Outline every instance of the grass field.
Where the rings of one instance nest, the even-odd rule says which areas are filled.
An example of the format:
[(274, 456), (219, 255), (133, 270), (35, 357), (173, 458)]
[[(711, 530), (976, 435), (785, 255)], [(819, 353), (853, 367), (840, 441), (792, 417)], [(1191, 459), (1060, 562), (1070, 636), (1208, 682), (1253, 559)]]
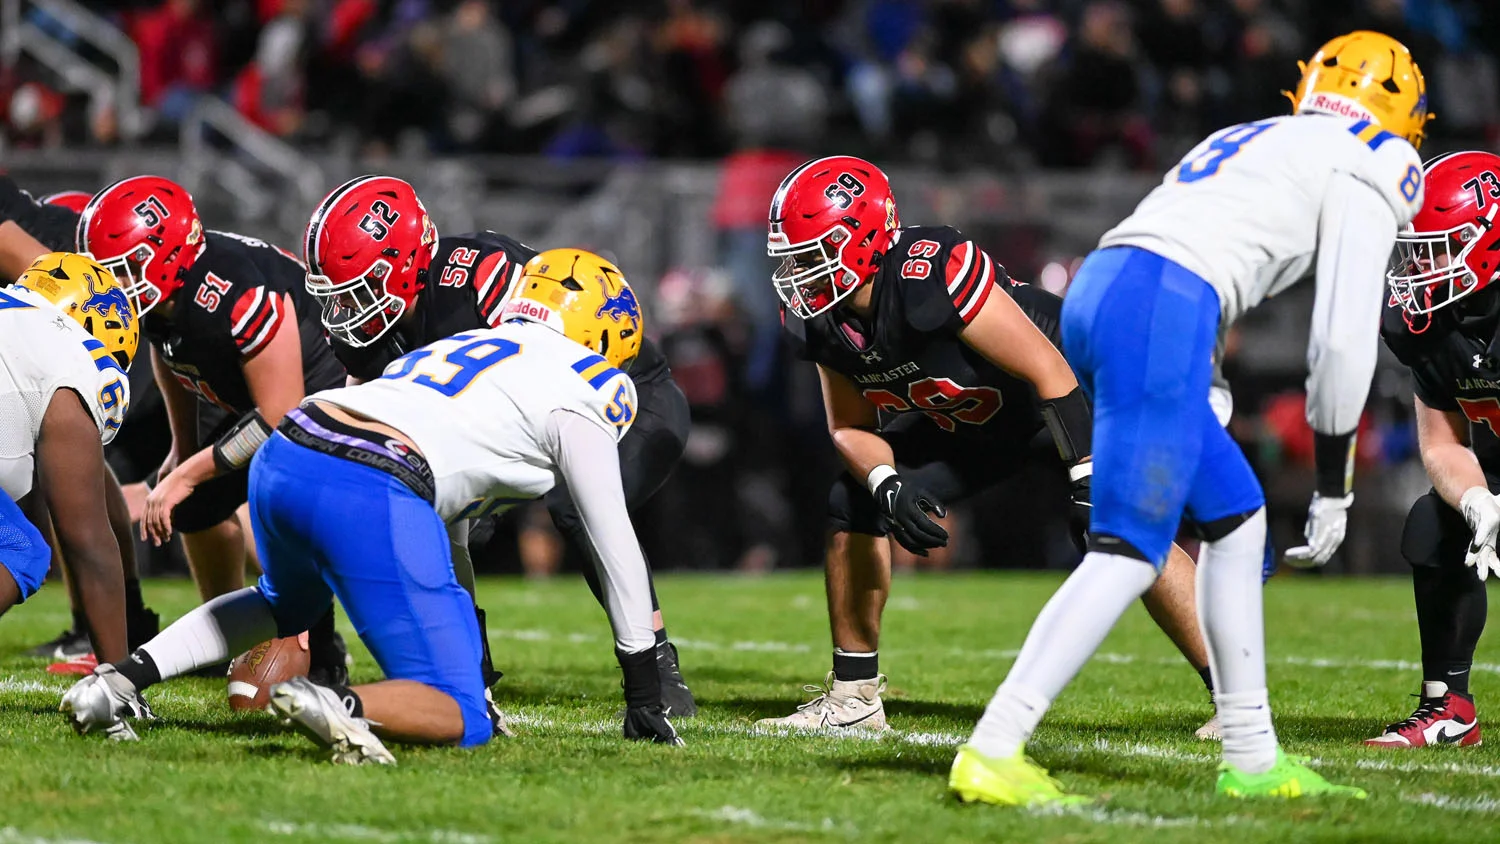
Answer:
[[(803, 698), (799, 685), (821, 679), (829, 663), (820, 576), (803, 574), (756, 579), (665, 577), (659, 587), (686, 674), (705, 710), (700, 718), (677, 722), (688, 746), (676, 749), (630, 744), (618, 738), (619, 680), (602, 614), (578, 580), (483, 582), (497, 665), (507, 672), (496, 693), (522, 735), (472, 752), (397, 747), (397, 768), (337, 768), (322, 762), (313, 746), (261, 713), (231, 714), (220, 680), (186, 679), (159, 686), (148, 695), (162, 720), (143, 729), (141, 743), (120, 745), (74, 735), (55, 708), (67, 681), (44, 674), (40, 662), (13, 655), (66, 625), (61, 590), (51, 587), (0, 622), (0, 842), (420, 842), (456, 844), (545, 841), (901, 841), (1238, 842), (1493, 840), (1500, 817), (1500, 752), (1492, 747), (1402, 754), (1367, 751), (1357, 741), (1412, 707), (1417, 639), (1408, 582), (1277, 579), (1267, 589), (1271, 690), (1284, 745), (1320, 759), (1324, 774), (1368, 788), (1369, 801), (1246, 803), (1215, 799), (1212, 792), (1216, 747), (1197, 743), (1190, 734), (1210, 713), (1201, 684), (1139, 608), (1132, 610), (1046, 720), (1030, 749), (1070, 789), (1104, 798), (1093, 807), (1059, 815), (957, 805), (944, 794), (946, 770), (1057, 579), (1051, 576), (973, 575), (898, 578), (887, 615), (882, 667), (891, 678), (887, 709), (897, 730), (879, 739), (753, 735), (749, 726), (758, 717), (787, 714)], [(150, 583), (147, 600), (167, 616), (192, 606), (190, 584)], [(1500, 699), (1496, 648), (1480, 648), (1474, 688), (1482, 701)], [(375, 678), (369, 655), (356, 651), (355, 679)]]

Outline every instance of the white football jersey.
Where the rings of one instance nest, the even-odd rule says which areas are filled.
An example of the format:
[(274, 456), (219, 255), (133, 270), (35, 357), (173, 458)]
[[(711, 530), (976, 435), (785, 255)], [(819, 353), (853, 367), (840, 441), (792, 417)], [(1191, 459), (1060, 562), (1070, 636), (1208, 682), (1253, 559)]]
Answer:
[(129, 400), (129, 381), (119, 364), (105, 352), (103, 344), (40, 295), (23, 288), (0, 288), (0, 487), (15, 500), (31, 491), (35, 448), (45, 412), (58, 389), (70, 389), (78, 394), (94, 419), (103, 442), (108, 444), (122, 424)]
[(601, 427), (619, 441), (635, 419), (636, 397), (634, 381), (603, 358), (548, 327), (528, 322), (509, 322), (492, 329), (468, 331), (418, 349), (391, 363), (380, 378), (357, 386), (318, 392), (308, 399), (328, 402), (395, 428), (407, 435), (427, 459), (436, 481), (436, 509), (446, 521), (475, 518), (542, 496), (557, 483), (558, 443), (551, 441), (547, 420), (557, 410), (571, 411)]
[(1320, 114), (1275, 117), (1230, 127), (1209, 137), (1188, 153), (1126, 219), (1102, 237), (1100, 247), (1133, 245), (1168, 258), (1207, 280), (1218, 292), (1225, 327), (1253, 306), (1312, 273), (1330, 177), (1342, 171), (1372, 188), (1388, 204), (1400, 228), (1406, 226), (1423, 202), (1422, 164), (1417, 152), (1407, 141), (1365, 121)]

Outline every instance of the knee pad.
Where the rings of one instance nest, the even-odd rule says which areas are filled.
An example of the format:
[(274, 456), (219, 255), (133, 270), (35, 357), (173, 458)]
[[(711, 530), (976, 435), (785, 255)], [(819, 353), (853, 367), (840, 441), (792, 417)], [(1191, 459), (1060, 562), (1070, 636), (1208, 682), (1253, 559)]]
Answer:
[(1260, 511), (1260, 507), (1247, 511), (1196, 525), (1199, 538), (1206, 542), (1213, 542), (1224, 538), (1234, 531)]
[(211, 528), (234, 516), (238, 508), (248, 500), (249, 468), (244, 468), (214, 478), (200, 485), (185, 499), (174, 508), (172, 518), (174, 528), (183, 533), (197, 533)]
[(887, 532), (881, 521), (877, 507), (868, 490), (848, 472), (843, 472), (835, 481), (830, 489), (828, 514), (830, 529), (836, 532), (847, 532), (883, 537)]
[(459, 692), (452, 690), (445, 690), (459, 705), (464, 727), (464, 733), (459, 743), (460, 748), (476, 747), (486, 743), (494, 736), (494, 726), (484, 688), (480, 687), (477, 693)]
[(1118, 536), (1100, 533), (1089, 535), (1087, 543), (1087, 551), (1122, 556), (1140, 560), (1154, 566), (1159, 570), (1161, 566), (1153, 562), (1148, 555), (1131, 542)]
[(20, 601), (24, 601), (37, 591), (45, 580), (50, 568), (51, 558), (50, 548), (37, 530), (27, 520), (15, 525), (9, 519), (0, 523), (0, 564), (11, 574), (19, 589)]
[(1440, 568), (1461, 567), (1471, 535), (1467, 524), (1462, 515), (1451, 507), (1434, 491), (1430, 491), (1412, 504), (1403, 528), (1401, 543), (1401, 554), (1412, 567)]

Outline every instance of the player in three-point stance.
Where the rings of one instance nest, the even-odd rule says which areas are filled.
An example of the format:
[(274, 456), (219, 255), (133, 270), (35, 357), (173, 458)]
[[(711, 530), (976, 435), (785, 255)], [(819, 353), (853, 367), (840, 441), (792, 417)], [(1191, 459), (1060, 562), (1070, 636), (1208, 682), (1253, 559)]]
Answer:
[(26, 599), (40, 587), (51, 565), (51, 550), (36, 526), (47, 513), (99, 653), (119, 659), (127, 649), (122, 549), (110, 517), (119, 508), (111, 506), (107, 492), (108, 473), (101, 448), (119, 431), (130, 400), (127, 370), (138, 346), (139, 328), (131, 303), (110, 272), (86, 257), (66, 252), (41, 255), (12, 285), (0, 291), (0, 424), (5, 432), (4, 454), (0, 456), (0, 614)]
[[(1088, 524), (1091, 417), (1087, 400), (1058, 348), (1059, 298), (1009, 278), (1002, 266), (953, 227), (901, 226), (888, 179), (873, 163), (842, 155), (807, 162), (784, 178), (770, 209), (768, 252), (783, 262), (774, 276), (787, 334), (802, 356), (817, 363), (832, 438), (847, 468), (831, 489), (826, 584), (833, 643), (833, 669), (820, 694), (788, 717), (764, 720), (762, 725), (814, 729), (887, 729), (877, 655), (881, 616), (890, 588), (890, 537), (917, 555), (947, 543), (947, 532), (930, 517), (944, 515), (945, 505), (971, 496), (1016, 475), (1028, 462), (1039, 461), (1072, 479), (1072, 519), (1081, 537)], [(1208, 665), (1192, 606), (1192, 564), (1183, 554), (1146, 598), (1147, 606), (1198, 669)]]
[[(363, 176), (351, 180), (330, 193), (313, 213), (306, 233), (307, 289), (320, 303), (329, 341), (354, 383), (377, 378), (388, 363), (411, 350), (460, 332), (495, 326), (514, 290), (523, 265), (537, 252), (508, 237), (488, 231), (441, 237), (411, 185), (395, 177)], [(665, 482), (684, 451), (690, 422), (688, 405), (657, 346), (643, 338), (640, 353), (629, 370), (640, 397), (636, 422), (620, 443), (622, 475), (627, 502), (633, 510), (651, 497)], [(697, 709), (679, 670), (676, 649), (668, 640), (653, 585), (651, 592), (664, 701), (673, 717), (692, 717)], [(590, 543), (566, 484), (559, 484), (544, 498), (551, 518), (570, 544), (586, 554)], [(467, 520), (453, 524), (455, 565), (465, 586), (472, 590), (473, 575), (467, 547)], [(585, 568), (585, 578), (602, 607), (606, 598), (595, 573)], [(496, 679), (486, 652), (487, 682)], [(477, 609), (483, 631), (484, 613)]]
[(1208, 402), (1216, 337), (1244, 312), (1312, 273), (1317, 288), (1309, 345), (1308, 420), (1316, 433), (1317, 484), (1305, 530), (1307, 544), (1288, 551), (1288, 562), (1322, 565), (1343, 542), (1352, 478), (1353, 437), (1375, 367), (1386, 263), (1398, 231), (1421, 206), (1423, 177), (1417, 150), (1428, 115), (1423, 79), (1405, 46), (1379, 33), (1355, 32), (1326, 43), (1306, 66), (1294, 98), (1295, 114), (1229, 127), (1201, 142), (1084, 261), (1063, 303), (1063, 349), (1094, 402), (1094, 492), (1090, 552), (1038, 616), (1012, 669), (953, 763), (948, 786), (961, 798), (1015, 806), (1074, 799), (1024, 754), (1026, 743), (1051, 703), (1088, 660), (1132, 600), (1153, 584), (1184, 513), (1197, 522), (1206, 540), (1197, 570), (1198, 608), (1211, 659), (1224, 746), (1217, 792), (1234, 797), (1333, 794), (1364, 796), (1360, 789), (1333, 785), (1279, 746), (1272, 724), (1265, 674), (1261, 579), (1265, 542), (1264, 496), (1243, 454), (1220, 426)]
[(1500, 231), (1493, 225), (1500, 208), (1500, 157), (1486, 152), (1460, 152), (1433, 159), (1425, 168), (1425, 202), (1408, 229), (1397, 236), (1398, 260), (1388, 276), (1392, 294), (1385, 308), (1382, 335), (1387, 345), (1412, 371), (1419, 449), (1433, 489), (1413, 504), (1403, 532), (1402, 553), (1411, 565), (1422, 656), (1420, 703), (1413, 713), (1364, 743), (1376, 747), (1401, 749), (1447, 744), (1469, 747), (1481, 744), (1481, 731), (1469, 685), (1473, 654), (1488, 615), (1485, 579), (1496, 570), (1496, 533), (1500, 526), (1500, 506), (1492, 492), (1500, 487), (1500, 299), (1491, 286), (1500, 270)]
[[(236, 512), (246, 501), (250, 459), (285, 414), (308, 393), (343, 384), (345, 373), (323, 340), (316, 306), (303, 288), (304, 268), (294, 256), (257, 239), (204, 229), (191, 196), (180, 185), (159, 176), (139, 176), (119, 181), (96, 194), (78, 218), (77, 243), (115, 273), (141, 315), (142, 329), (151, 344), (153, 371), (168, 411), (173, 443), (141, 515), (141, 535), (160, 544), (178, 530), (202, 598), (208, 599), (242, 585), (247, 546)], [(319, 620), (309, 636), (313, 676), (334, 681), (346, 680), (345, 651), (329, 616)]]
[(498, 327), (467, 332), (412, 351), (391, 364), (382, 377), (361, 385), (317, 393), (291, 412), (255, 457), (251, 475), (251, 514), (265, 572), (257, 586), (219, 597), (188, 614), (122, 662), (103, 666), (68, 691), (62, 704), (80, 730), (102, 729), (124, 739), (135, 735), (124, 718), (138, 705), (140, 691), (160, 680), (221, 660), (273, 635), (293, 635), (329, 609), (336, 595), (388, 680), (352, 688), (327, 688), (299, 678), (272, 686), (271, 708), (348, 764), (395, 761), (375, 733), (402, 741), (479, 745), (493, 735), (480, 666), (480, 635), (470, 596), (455, 577), (445, 524), (539, 498), (561, 478), (568, 481), (592, 542), (625, 682), (625, 737), (680, 744), (662, 706), (648, 579), (623, 496), (617, 445), (636, 417), (635, 387), (623, 370), (639, 351), (644, 321), (632, 290), (614, 265), (591, 253), (564, 248), (541, 253), (526, 264)]

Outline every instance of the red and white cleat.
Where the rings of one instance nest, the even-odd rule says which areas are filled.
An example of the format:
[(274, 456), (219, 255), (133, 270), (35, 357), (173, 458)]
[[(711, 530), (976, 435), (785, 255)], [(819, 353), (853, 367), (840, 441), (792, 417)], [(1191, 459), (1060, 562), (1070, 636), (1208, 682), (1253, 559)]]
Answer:
[(92, 674), (98, 666), (98, 660), (94, 653), (90, 652), (69, 660), (48, 665), (46, 669), (47, 673), (57, 675), (73, 675), (84, 676)]
[(1442, 744), (1470, 747), (1482, 744), (1481, 731), (1472, 697), (1449, 691), (1445, 683), (1434, 681), (1423, 682), (1420, 704), (1413, 714), (1404, 721), (1386, 726), (1384, 734), (1364, 741), (1365, 746), (1393, 749), (1408, 749)]

